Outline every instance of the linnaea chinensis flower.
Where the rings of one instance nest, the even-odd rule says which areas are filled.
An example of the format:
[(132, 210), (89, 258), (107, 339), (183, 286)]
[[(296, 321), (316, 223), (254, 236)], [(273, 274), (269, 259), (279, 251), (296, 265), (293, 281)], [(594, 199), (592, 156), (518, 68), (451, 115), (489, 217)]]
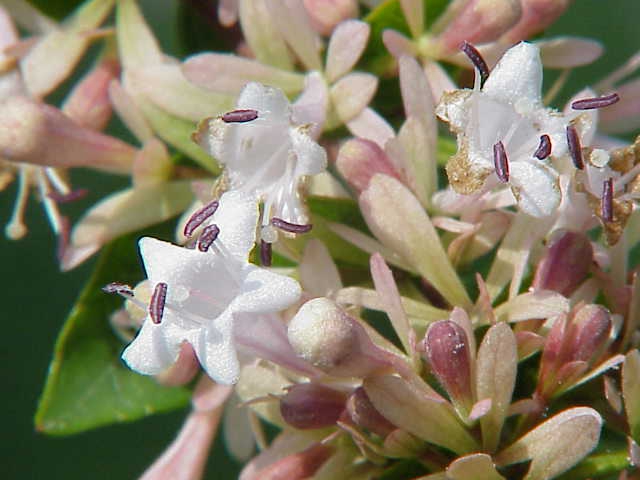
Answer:
[[(237, 382), (239, 374), (236, 334), (237, 329), (247, 330), (259, 322), (261, 316), (272, 316), (297, 301), (301, 292), (300, 287), (294, 279), (277, 274), (249, 263), (248, 255), (254, 244), (258, 211), (255, 199), (238, 190), (224, 193), (216, 205), (208, 211), (210, 220), (203, 214), (199, 218), (208, 222), (193, 250), (145, 236), (139, 243), (152, 294), (148, 305), (138, 300), (140, 307), (148, 311), (139, 334), (123, 353), (123, 358), (130, 368), (142, 374), (153, 375), (161, 373), (176, 361), (182, 344), (186, 342), (192, 346), (200, 363), (208, 375), (218, 383), (231, 384)], [(112, 283), (107, 289), (136, 301), (130, 288)]]
[(201, 147), (225, 166), (230, 188), (254, 196), (264, 203), (261, 218), (261, 240), (269, 245), (278, 238), (273, 226), (289, 233), (303, 233), (311, 229), (303, 203), (302, 182), (303, 177), (321, 173), (327, 166), (326, 151), (316, 143), (308, 133), (312, 125), (294, 125), (291, 119), (291, 107), (283, 92), (278, 89), (253, 82), (246, 85), (239, 96), (235, 110), (220, 116), (203, 120), (193, 138)]

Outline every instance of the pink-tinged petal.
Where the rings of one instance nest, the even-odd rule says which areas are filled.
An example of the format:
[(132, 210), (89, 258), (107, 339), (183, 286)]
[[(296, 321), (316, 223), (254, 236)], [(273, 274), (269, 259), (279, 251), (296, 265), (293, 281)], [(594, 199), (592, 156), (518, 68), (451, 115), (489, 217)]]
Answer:
[(331, 36), (327, 52), (327, 61), (325, 73), (328, 82), (332, 83), (350, 71), (359, 59), (367, 44), (370, 32), (370, 28), (368, 24), (357, 20), (351, 20), (340, 23)]
[(12, 45), (19, 41), (19, 34), (8, 11), (4, 7), (0, 7), (0, 66), (5, 66), (5, 61), (9, 60), (4, 52), (4, 48)]
[(491, 409), (493, 401), (491, 398), (485, 398), (487, 399), (480, 400), (473, 405), (469, 414), (468, 421), (470, 422), (474, 422), (482, 418), (488, 414)]
[(136, 187), (157, 184), (168, 180), (173, 170), (173, 164), (166, 147), (163, 143), (153, 137), (143, 147), (138, 153), (135, 158), (133, 168), (133, 182)]
[(34, 101), (24, 97), (14, 97), (7, 100), (0, 110), (0, 153), (2, 157), (13, 161), (60, 167), (86, 167), (120, 173), (130, 172), (136, 151), (133, 147), (116, 138), (77, 125), (59, 110), (54, 107)]
[(347, 127), (354, 136), (370, 140), (376, 143), (382, 148), (388, 140), (394, 137), (394, 132), (392, 128), (380, 115), (370, 108), (365, 108), (361, 113), (346, 123)]
[(229, 27), (233, 26), (236, 22), (238, 18), (238, 0), (220, 0), (218, 3), (218, 12), (217, 10), (218, 19), (223, 26)]
[(420, 37), (424, 29), (424, 2), (421, 0), (400, 0), (400, 4), (405, 18), (409, 26), (412, 36), (416, 38)]
[(163, 372), (158, 375), (156, 379), (160, 384), (168, 386), (179, 386), (187, 384), (193, 379), (200, 369), (200, 366), (192, 346), (185, 342), (181, 346), (177, 359), (173, 365)]
[(113, 194), (99, 202), (85, 214), (71, 232), (71, 242), (61, 261), (61, 268), (65, 271), (74, 268), (98, 251), (105, 244), (110, 240), (128, 232), (137, 231), (148, 226), (153, 225), (168, 219), (185, 209), (193, 199), (189, 182), (174, 182), (166, 184), (157, 184), (147, 187), (127, 190)]
[(305, 76), (305, 86), (303, 92), (291, 106), (292, 116), (292, 122), (297, 125), (312, 124), (311, 135), (315, 140), (320, 136), (326, 119), (329, 100), (329, 93), (327, 85), (322, 75), (317, 72), (312, 72)]
[(497, 448), (499, 442), (502, 429), (512, 397), (516, 379), (518, 363), (518, 355), (516, 339), (510, 327), (504, 323), (498, 323), (487, 331), (479, 348), (476, 365), (476, 392), (478, 398), (492, 398), (491, 410), (481, 420), (483, 446), (487, 451), (492, 452)]
[(455, 90), (457, 87), (444, 68), (437, 62), (427, 61), (424, 65), (424, 71), (430, 85), (433, 97), (434, 105), (439, 102), (444, 92)]
[(391, 271), (380, 254), (371, 255), (370, 262), (371, 275), (376, 289), (388, 315), (393, 328), (401, 342), (407, 354), (413, 356), (414, 350), (410, 342), (410, 336), (411, 328), (407, 317), (402, 305), (399, 291)]
[(539, 480), (553, 478), (576, 464), (595, 448), (598, 443), (603, 420), (600, 415), (593, 409), (584, 407), (577, 407), (562, 412), (547, 420), (521, 438), (494, 458), (498, 466), (502, 466), (532, 460), (527, 476), (531, 480)]
[(604, 48), (600, 42), (588, 38), (574, 37), (557, 37), (550, 39), (537, 41), (536, 44), (540, 49), (540, 53), (543, 65), (548, 68), (554, 68), (561, 69), (578, 67), (592, 63), (602, 55)]
[(198, 381), (193, 392), (192, 401), (193, 410), (197, 412), (212, 412), (220, 409), (230, 396), (234, 389), (232, 386), (218, 384), (213, 381), (207, 376), (203, 374)]
[(322, 68), (322, 64), (317, 46), (319, 41), (313, 31), (309, 17), (303, 3), (299, 0), (266, 0), (267, 5), (274, 22), (280, 31), (280, 33), (287, 43), (307, 69), (320, 71)]
[(307, 449), (283, 458), (260, 471), (256, 478), (263, 480), (304, 480), (312, 477), (329, 458), (333, 452), (333, 448), (320, 443), (316, 443)]
[(615, 134), (628, 133), (640, 128), (640, 115), (637, 114), (640, 109), (640, 78), (638, 78), (616, 87), (616, 91), (620, 96), (620, 101), (613, 105), (599, 110), (600, 122), (598, 127), (605, 132)]
[(569, 300), (562, 295), (556, 292), (548, 290), (541, 290), (534, 292), (529, 292), (518, 295), (502, 306), (495, 310), (499, 321), (504, 321), (517, 322), (532, 319), (548, 318), (568, 312), (570, 308)]
[(308, 13), (314, 29), (321, 34), (327, 36), (331, 34), (335, 27), (345, 20), (358, 17), (358, 4), (357, 0), (302, 0)]
[(519, 21), (522, 14), (520, 0), (497, 0), (489, 2), (482, 0), (472, 0), (466, 2), (447, 26), (435, 39), (441, 46), (445, 53), (454, 53), (462, 42), (466, 41), (475, 44), (481, 44), (491, 42), (497, 39), (505, 32)]
[(357, 138), (348, 141), (340, 148), (336, 162), (336, 166), (341, 175), (360, 193), (367, 188), (371, 179), (375, 174), (380, 173), (393, 177), (400, 180), (400, 176), (393, 163), (381, 148), (373, 141)]
[(256, 61), (227, 54), (204, 53), (188, 58), (182, 67), (185, 77), (195, 85), (224, 94), (238, 95), (246, 83), (254, 81), (278, 87), (288, 94), (300, 92), (304, 85), (304, 78), (301, 74), (293, 73), (264, 65)]
[(245, 40), (258, 61), (264, 64), (279, 68), (285, 70), (293, 70), (294, 68), (290, 53), (272, 17), (269, 13), (269, 9), (265, 0), (235, 0), (239, 4), (240, 22)]
[(319, 239), (311, 239), (306, 243), (302, 259), (298, 267), (300, 280), (305, 293), (318, 297), (332, 295), (342, 288), (342, 283), (338, 269), (326, 246)]
[(507, 43), (514, 43), (531, 37), (553, 23), (566, 9), (570, 5), (570, 0), (522, 0), (522, 15), (518, 23), (505, 34), (503, 38)]
[(472, 304), (457, 274), (450, 263), (439, 237), (429, 218), (419, 201), (405, 186), (395, 179), (378, 173), (371, 180), (367, 189), (361, 194), (359, 202), (365, 219), (377, 238), (403, 258), (408, 263), (413, 265), (423, 277), (429, 281), (452, 305), (464, 307)]
[(459, 458), (450, 464), (447, 468), (446, 475), (446, 479), (453, 480), (503, 480), (506, 478), (499, 474), (493, 461), (489, 455), (481, 453), (476, 453)]
[(520, 361), (528, 357), (542, 349), (545, 343), (545, 339), (540, 335), (527, 331), (520, 331), (520, 332), (515, 333), (518, 345), (518, 357)]
[(21, 69), (27, 89), (34, 97), (42, 97), (54, 90), (71, 72), (91, 41), (86, 32), (98, 27), (109, 13), (116, 0), (94, 0), (83, 4), (61, 29), (45, 35), (29, 52), (21, 61)]
[(233, 108), (234, 98), (230, 95), (224, 95), (209, 91), (194, 85), (185, 79), (178, 64), (160, 64), (139, 68), (131, 68), (127, 70), (126, 81), (129, 88), (137, 93), (143, 94), (156, 105), (169, 113), (178, 117), (196, 122), (205, 117), (220, 114)]
[(366, 378), (363, 385), (367, 395), (376, 409), (391, 423), (426, 441), (449, 449), (459, 454), (466, 453), (477, 449), (476, 441), (459, 422), (450, 406), (446, 403), (436, 401), (424, 395), (408, 383), (398, 377), (389, 375), (380, 375)]
[(63, 112), (75, 121), (79, 125), (99, 131), (104, 129), (111, 118), (112, 108), (109, 96), (109, 83), (118, 76), (120, 70), (118, 62), (114, 56), (106, 54), (90, 72), (78, 83), (67, 97), (62, 108)]
[(343, 77), (339, 80), (331, 87), (330, 92), (331, 100), (339, 118), (343, 123), (347, 123), (359, 116), (368, 105), (372, 99), (378, 86), (378, 81), (377, 77), (371, 74), (355, 72)]
[(401, 58), (403, 56), (415, 56), (418, 54), (418, 50), (415, 44), (405, 36), (393, 30), (388, 29), (383, 31), (382, 36), (383, 43), (389, 52), (397, 59)]
[(160, 64), (164, 62), (164, 58), (158, 42), (149, 28), (135, 0), (120, 0), (118, 4), (116, 19), (116, 30), (119, 49), (119, 57), (123, 65), (124, 69), (135, 68), (139, 68), (144, 66)]
[(433, 101), (433, 94), (431, 90), (429, 82), (424, 72), (419, 64), (414, 58), (405, 56), (399, 59), (399, 70), (400, 86), (405, 114), (407, 117), (412, 116), (429, 123), (429, 133), (435, 142), (436, 130), (437, 125), (435, 115), (435, 105)]
[(164, 480), (170, 478), (176, 480), (195, 480), (202, 478), (209, 454), (210, 449), (217, 432), (223, 408), (219, 408), (210, 412), (194, 412), (190, 413), (176, 438), (163, 454), (141, 475), (140, 480)]
[(153, 132), (145, 119), (143, 114), (137, 106), (133, 99), (117, 80), (113, 80), (109, 86), (109, 97), (113, 107), (122, 121), (142, 144), (153, 138)]

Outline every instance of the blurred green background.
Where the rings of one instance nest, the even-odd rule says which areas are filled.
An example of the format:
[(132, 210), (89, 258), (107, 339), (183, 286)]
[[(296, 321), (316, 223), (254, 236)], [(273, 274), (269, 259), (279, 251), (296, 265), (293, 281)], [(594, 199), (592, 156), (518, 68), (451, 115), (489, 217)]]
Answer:
[[(55, 338), (80, 289), (90, 274), (94, 261), (89, 262), (73, 272), (62, 274), (58, 271), (55, 255), (55, 241), (50, 232), (42, 210), (36, 201), (31, 201), (28, 210), (29, 235), (23, 240), (14, 243), (0, 236), (0, 267), (2, 272), (0, 320), (3, 329), (0, 344), (0, 377), (3, 381), (0, 408), (4, 440), (0, 449), (0, 479), (135, 479), (171, 441), (183, 420), (185, 411), (155, 416), (139, 422), (112, 426), (66, 438), (47, 437), (34, 431), (32, 419), (46, 374)], [(607, 50), (605, 56), (592, 65), (575, 71), (563, 92), (564, 96), (596, 81), (640, 49), (640, 32), (638, 28), (640, 5), (639, 0), (577, 0), (562, 18), (547, 34), (570, 34), (594, 37), (604, 43)], [(177, 54), (179, 50), (175, 23), (176, 3), (166, 0), (144, 2), (145, 10), (166, 51)], [(69, 211), (76, 214), (99, 199), (105, 193), (127, 185), (122, 178), (98, 176), (89, 172), (73, 172), (74, 186), (86, 186), (90, 188), (89, 196)], [(207, 478), (236, 478), (239, 467), (227, 458), (223, 445), (218, 441), (210, 461)], [(0, 194), (0, 223), (4, 224), (9, 218), (17, 187), (13, 185)]]

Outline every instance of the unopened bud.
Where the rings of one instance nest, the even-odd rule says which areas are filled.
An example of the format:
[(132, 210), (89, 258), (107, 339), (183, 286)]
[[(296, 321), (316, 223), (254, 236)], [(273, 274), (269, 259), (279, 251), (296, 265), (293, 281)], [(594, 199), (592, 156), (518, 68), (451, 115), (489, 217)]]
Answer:
[(330, 35), (336, 25), (345, 20), (358, 17), (358, 4), (356, 0), (303, 0), (304, 5), (309, 15), (313, 28), (318, 32), (326, 36)]
[(433, 323), (429, 328), (425, 337), (424, 344), (425, 353), (433, 372), (450, 397), (457, 411), (463, 418), (467, 418), (473, 404), (473, 399), (471, 387), (471, 361), (467, 335), (461, 326), (451, 320), (444, 320)]
[(362, 387), (358, 387), (349, 398), (347, 402), (347, 411), (352, 421), (357, 425), (383, 437), (385, 437), (397, 428), (384, 417), (378, 411), (371, 402), (365, 391)]
[(332, 447), (317, 443), (301, 452), (286, 456), (260, 471), (255, 478), (262, 480), (301, 480), (311, 478), (331, 455), (333, 451)]
[[(522, 8), (519, 0), (470, 0), (464, 6), (450, 22), (436, 40), (442, 47), (447, 54), (457, 51), (459, 45), (465, 41), (474, 44), (486, 43), (497, 39), (512, 27), (520, 20), (522, 13)], [(450, 8), (456, 8), (458, 2), (452, 2)]]
[(590, 304), (582, 307), (575, 313), (571, 329), (573, 333), (568, 340), (571, 342), (567, 353), (570, 361), (579, 361), (592, 362), (597, 358), (605, 346), (610, 335), (612, 324), (609, 312), (603, 307), (598, 305)]
[(570, 296), (585, 279), (588, 274), (593, 262), (593, 250), (589, 238), (581, 232), (562, 231), (555, 234), (548, 244), (544, 254), (538, 265), (532, 285), (533, 290), (554, 290), (565, 296)]
[(295, 352), (307, 361), (321, 370), (334, 376), (363, 377), (388, 365), (384, 352), (374, 345), (364, 329), (355, 319), (350, 316), (334, 302), (324, 297), (319, 297), (311, 300), (304, 304), (290, 322), (288, 328), (288, 338)]
[(572, 0), (521, 0), (522, 8), (522, 14), (519, 21), (506, 33), (504, 39), (511, 43), (515, 43), (528, 38), (550, 26), (567, 8)]
[(395, 167), (385, 152), (375, 143), (365, 139), (357, 138), (347, 141), (340, 149), (336, 162), (336, 166), (341, 175), (346, 179), (349, 184), (359, 192), (365, 190), (368, 186), (371, 179), (375, 174), (380, 173), (399, 179), (401, 179)]
[(344, 410), (347, 398), (344, 393), (320, 384), (307, 383), (294, 385), (280, 400), (280, 411), (283, 418), (289, 425), (299, 429), (315, 429), (329, 427), (335, 424)]
[(78, 125), (55, 107), (34, 101), (25, 97), (18, 96), (7, 99), (0, 110), (0, 156), (12, 161), (59, 167), (87, 167), (122, 173), (129, 172), (136, 152), (135, 148), (117, 139)]

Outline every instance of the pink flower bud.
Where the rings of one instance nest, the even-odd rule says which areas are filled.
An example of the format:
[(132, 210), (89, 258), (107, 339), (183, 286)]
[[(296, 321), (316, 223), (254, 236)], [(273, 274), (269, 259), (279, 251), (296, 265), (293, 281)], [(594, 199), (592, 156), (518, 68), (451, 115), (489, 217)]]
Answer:
[[(486, 43), (497, 39), (518, 22), (522, 14), (522, 8), (519, 0), (472, 0), (467, 2), (437, 38), (436, 42), (440, 43), (445, 53), (452, 53), (457, 51), (461, 43), (465, 41), (476, 44)], [(451, 8), (456, 8), (457, 2), (452, 2)]]
[(555, 234), (548, 244), (544, 254), (538, 265), (532, 285), (533, 290), (555, 290), (565, 296), (570, 296), (587, 276), (593, 262), (593, 249), (587, 236), (580, 232), (562, 231)]
[(609, 312), (602, 306), (592, 304), (582, 306), (574, 315), (570, 335), (567, 337), (570, 342), (567, 353), (571, 361), (584, 361), (590, 363), (597, 359), (603, 348), (606, 344), (611, 332), (612, 324)]
[(371, 402), (365, 391), (362, 387), (358, 387), (349, 398), (347, 402), (347, 411), (351, 420), (357, 425), (383, 437), (385, 437), (397, 428), (384, 417), (378, 411)]
[(375, 143), (365, 139), (357, 138), (348, 141), (340, 148), (336, 163), (337, 168), (340, 173), (349, 183), (354, 188), (360, 193), (367, 188), (372, 177), (378, 173), (382, 173), (400, 180), (399, 173), (386, 153)]
[(111, 117), (112, 109), (108, 91), (110, 82), (118, 76), (120, 68), (116, 59), (108, 57), (102, 60), (76, 85), (67, 98), (62, 111), (75, 121), (78, 125), (99, 131), (105, 128)]
[(333, 301), (323, 297), (319, 297), (311, 300), (304, 304), (290, 322), (288, 328), (288, 338), (295, 352), (307, 361), (319, 369), (331, 375), (346, 377), (364, 377), (389, 366), (388, 354), (375, 345), (369, 337), (363, 326), (355, 319), (350, 316)]
[(454, 405), (463, 418), (467, 417), (473, 404), (473, 399), (471, 387), (471, 362), (468, 338), (463, 328), (455, 322), (448, 320), (434, 322), (429, 328), (424, 340), (424, 346), (426, 357), (430, 364), (433, 372), (450, 397)]
[(351, 18), (356, 18), (358, 15), (358, 4), (356, 0), (303, 0), (304, 5), (309, 15), (313, 28), (322, 35), (330, 35), (336, 25), (345, 20)]
[(526, 39), (550, 26), (567, 8), (572, 0), (521, 0), (522, 8), (522, 14), (519, 21), (505, 34), (504, 39), (510, 43), (515, 43)]
[(314, 429), (328, 427), (334, 425), (344, 410), (347, 398), (346, 394), (320, 384), (306, 383), (292, 386), (280, 401), (280, 411), (283, 418), (289, 425), (299, 429)]
[(0, 156), (11, 161), (58, 167), (87, 167), (121, 173), (129, 172), (136, 152), (135, 148), (117, 139), (78, 125), (59, 110), (51, 106), (18, 96), (7, 99), (0, 109)]
[(333, 451), (331, 447), (317, 443), (299, 453), (286, 456), (259, 472), (257, 478), (264, 480), (301, 480), (311, 478), (328, 458), (330, 457)]

